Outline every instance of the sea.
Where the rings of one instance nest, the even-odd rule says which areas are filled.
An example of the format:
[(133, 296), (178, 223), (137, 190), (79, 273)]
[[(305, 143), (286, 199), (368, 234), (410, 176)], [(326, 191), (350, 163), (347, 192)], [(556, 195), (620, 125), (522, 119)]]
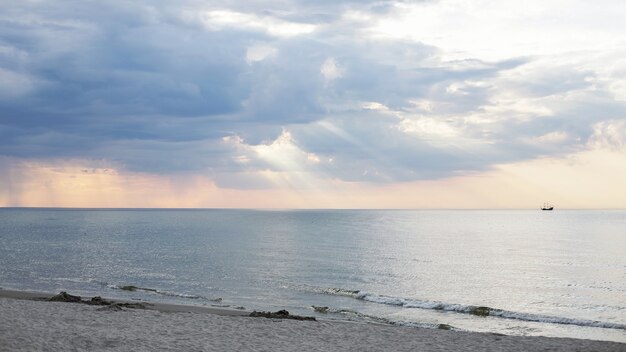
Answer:
[(64, 291), (77, 295), (263, 311), (287, 310), (291, 313), (330, 320), (345, 320), (420, 328), (447, 329), (515, 335), (567, 337), (626, 342), (626, 211), (530, 210), (359, 210), (85, 209), (1, 208), (0, 213), (0, 288), (53, 293)]

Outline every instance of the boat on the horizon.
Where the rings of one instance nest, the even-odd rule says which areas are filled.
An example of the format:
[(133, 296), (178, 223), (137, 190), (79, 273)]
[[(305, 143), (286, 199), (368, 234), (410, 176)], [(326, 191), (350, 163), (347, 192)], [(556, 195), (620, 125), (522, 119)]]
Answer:
[(544, 203), (542, 207), (541, 208), (542, 211), (552, 211), (554, 208), (554, 206), (549, 203)]

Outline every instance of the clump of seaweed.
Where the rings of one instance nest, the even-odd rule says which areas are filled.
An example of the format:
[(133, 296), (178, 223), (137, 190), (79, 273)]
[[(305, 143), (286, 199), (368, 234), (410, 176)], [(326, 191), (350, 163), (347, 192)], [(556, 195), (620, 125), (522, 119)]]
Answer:
[(81, 302), (81, 298), (82, 297), (78, 296), (71, 295), (64, 291), (63, 291), (58, 294), (48, 299), (48, 301), (64, 302), (79, 303)]
[(107, 306), (112, 304), (112, 302), (106, 300), (99, 296), (95, 296), (89, 301), (83, 302), (90, 305), (100, 305)]
[(84, 300), (79, 296), (71, 295), (64, 291), (54, 296), (47, 299), (49, 301), (61, 302), (76, 303), (80, 303), (89, 305), (104, 306), (97, 310), (122, 310), (122, 308), (139, 309), (147, 309), (147, 305), (143, 303), (127, 302), (118, 302), (110, 301), (106, 300), (99, 296), (95, 296), (89, 300)]
[(131, 285), (128, 285), (119, 287), (121, 290), (130, 291), (135, 291), (140, 288), (136, 287), (138, 286)]
[(296, 315), (292, 315), (286, 310), (281, 310), (274, 312), (260, 312), (254, 311), (248, 315), (251, 317), (260, 317), (271, 318), (282, 319), (303, 320), (314, 321), (317, 319), (314, 317), (300, 316)]
[(325, 306), (312, 306), (313, 310), (320, 313), (328, 313), (329, 309), (329, 307)]
[(489, 316), (491, 308), (483, 306), (477, 306), (475, 307), (471, 307), (469, 313), (478, 316)]

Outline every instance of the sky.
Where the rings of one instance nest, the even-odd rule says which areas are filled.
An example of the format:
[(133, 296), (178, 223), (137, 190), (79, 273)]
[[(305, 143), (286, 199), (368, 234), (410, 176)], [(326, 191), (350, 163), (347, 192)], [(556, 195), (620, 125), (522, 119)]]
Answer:
[(389, 1), (349, 0), (169, 1), (3, 0), (0, 4), (0, 206), (66, 207), (319, 208), (536, 209), (549, 200), (558, 208), (607, 209), (626, 207), (626, 2), (619, 0), (538, 0), (517, 1), (457, 0)]

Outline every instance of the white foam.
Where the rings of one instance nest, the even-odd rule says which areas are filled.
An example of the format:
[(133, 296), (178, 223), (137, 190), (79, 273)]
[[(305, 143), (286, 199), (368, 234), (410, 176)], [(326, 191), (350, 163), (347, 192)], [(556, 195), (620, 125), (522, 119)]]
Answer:
[(562, 317), (551, 316), (538, 314), (509, 311), (496, 308), (457, 304), (435, 301), (420, 300), (373, 294), (368, 292), (340, 289), (334, 289), (324, 290), (324, 293), (353, 297), (362, 300), (374, 303), (390, 305), (406, 308), (413, 308), (438, 310), (483, 316), (489, 316), (535, 322), (583, 326), (614, 329), (626, 330), (626, 324)]
[(408, 321), (398, 321), (376, 316), (361, 313), (357, 311), (346, 309), (337, 309), (326, 307), (324, 307), (323, 313), (328, 314), (335, 314), (340, 315), (349, 319), (355, 318), (359, 320), (363, 320), (384, 324), (402, 326), (418, 328), (441, 329), (461, 331), (462, 330), (446, 324), (438, 324)]
[(350, 297), (357, 298), (357, 294), (361, 291), (355, 290), (349, 290), (338, 288), (326, 288), (321, 290), (322, 293), (334, 295), (345, 296)]

